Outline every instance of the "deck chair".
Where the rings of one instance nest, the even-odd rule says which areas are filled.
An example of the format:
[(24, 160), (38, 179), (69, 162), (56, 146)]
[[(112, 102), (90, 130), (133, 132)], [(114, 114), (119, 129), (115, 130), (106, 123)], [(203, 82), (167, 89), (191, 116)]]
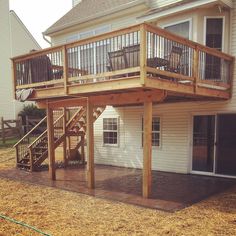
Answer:
[(173, 46), (172, 47), (169, 57), (168, 63), (165, 68), (165, 70), (176, 73), (180, 73), (180, 62), (182, 54), (183, 49), (181, 47)]
[(128, 46), (123, 48), (124, 52), (125, 52), (125, 56), (127, 60), (127, 66), (128, 68), (135, 67), (136, 67), (140, 66), (140, 45), (138, 44), (130, 46)]
[(127, 60), (125, 56), (124, 50), (123, 49), (119, 50), (110, 52), (108, 52), (108, 56), (109, 64), (107, 67), (109, 72), (110, 71), (114, 71), (123, 69), (127, 68)]

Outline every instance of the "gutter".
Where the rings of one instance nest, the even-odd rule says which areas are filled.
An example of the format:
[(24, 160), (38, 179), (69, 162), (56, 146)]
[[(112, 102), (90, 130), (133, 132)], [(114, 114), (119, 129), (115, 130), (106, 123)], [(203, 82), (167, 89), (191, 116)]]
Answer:
[(52, 42), (46, 38), (46, 36), (43, 32), (42, 34), (43, 38), (50, 46), (51, 48), (52, 46)]
[(75, 25), (83, 23), (91, 20), (95, 20), (106, 15), (109, 15), (126, 9), (129, 8), (139, 5), (143, 3), (147, 4), (146, 3), (146, 0), (135, 0), (129, 3), (124, 4), (115, 8), (113, 8), (109, 10), (99, 13), (96, 14), (85, 18), (81, 20), (77, 20), (63, 25), (55, 28), (51, 30), (49, 29), (42, 33), (45, 35), (49, 35), (65, 29), (71, 27), (75, 26)]
[[(220, 3), (224, 5), (226, 4), (224, 0), (198, 0), (193, 2), (180, 4), (172, 4), (172, 8), (170, 5), (168, 9), (165, 5), (165, 7), (154, 10), (150, 10), (152, 11), (145, 13), (147, 14), (139, 17), (138, 16), (138, 20), (142, 22), (145, 21), (149, 21), (170, 15), (178, 12), (178, 13), (189, 10), (206, 5), (212, 4), (215, 3)], [(231, 7), (231, 3), (230, 5), (227, 4), (228, 7)]]

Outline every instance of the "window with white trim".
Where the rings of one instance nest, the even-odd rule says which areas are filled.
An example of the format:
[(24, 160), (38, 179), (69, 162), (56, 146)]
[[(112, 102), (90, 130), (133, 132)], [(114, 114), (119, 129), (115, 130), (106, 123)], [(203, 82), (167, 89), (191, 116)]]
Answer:
[[(160, 146), (160, 137), (161, 139), (160, 132), (161, 128), (160, 125), (161, 125), (160, 121), (160, 117), (154, 116), (152, 119), (152, 146)], [(142, 147), (143, 145), (143, 117), (142, 119)]]
[(118, 145), (118, 118), (103, 118), (103, 144), (106, 145)]

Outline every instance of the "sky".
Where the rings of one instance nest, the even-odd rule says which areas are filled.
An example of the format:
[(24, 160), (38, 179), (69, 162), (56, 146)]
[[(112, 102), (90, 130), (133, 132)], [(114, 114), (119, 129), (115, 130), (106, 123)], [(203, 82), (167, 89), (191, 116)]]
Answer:
[(43, 48), (51, 46), (42, 38), (42, 33), (54, 23), (61, 17), (71, 9), (72, 5), (72, 0), (9, 0), (10, 6), (10, 10), (14, 10), (18, 16), (40, 45)]

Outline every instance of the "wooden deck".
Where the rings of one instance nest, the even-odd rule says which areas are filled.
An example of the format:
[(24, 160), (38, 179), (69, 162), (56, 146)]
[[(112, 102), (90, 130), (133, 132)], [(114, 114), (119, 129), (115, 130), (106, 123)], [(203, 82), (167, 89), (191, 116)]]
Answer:
[[(141, 92), (144, 96), (146, 91), (161, 92), (165, 92), (165, 98), (182, 99), (188, 98), (197, 99), (229, 99), (231, 94), (232, 71), (234, 58), (226, 54), (180, 37), (172, 34), (162, 29), (146, 24), (138, 25), (71, 43), (34, 52), (21, 56), (12, 59), (13, 65), (13, 79), (15, 91), (19, 90), (32, 88), (34, 91), (28, 100), (44, 100), (49, 99), (56, 100), (74, 97), (90, 97), (102, 95), (108, 95), (120, 93), (124, 94), (128, 94), (132, 92)], [(173, 48), (179, 48), (181, 51), (180, 57), (170, 62)], [(140, 96), (140, 101), (144, 99)], [(110, 100), (108, 96), (108, 105)]]

